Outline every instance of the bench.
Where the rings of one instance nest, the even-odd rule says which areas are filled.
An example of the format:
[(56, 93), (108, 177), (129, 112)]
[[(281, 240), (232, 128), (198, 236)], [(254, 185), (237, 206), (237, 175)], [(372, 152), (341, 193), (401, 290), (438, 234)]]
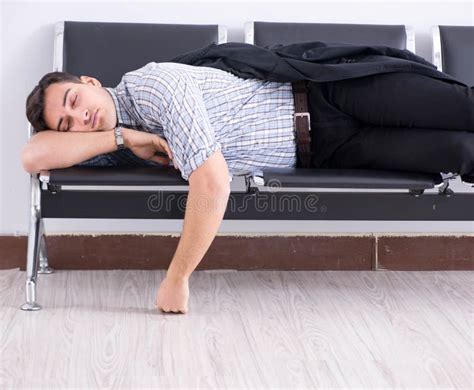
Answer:
[[(455, 193), (449, 186), (449, 181), (457, 178), (456, 173), (429, 174), (380, 170), (342, 169), (275, 168), (261, 171), (249, 176), (233, 176), (231, 183), (231, 193), (224, 219), (255, 220), (385, 220), (474, 221), (473, 193)], [(44, 227), (44, 218), (88, 218), (181, 219), (185, 217), (182, 202), (188, 191), (187, 183), (174, 168), (145, 166), (101, 167), (76, 166), (68, 168), (43, 171), (30, 177), (31, 201), (27, 256), (26, 303), (20, 308), (28, 311), (41, 309), (36, 300), (37, 275), (54, 272), (48, 264)], [(224, 43), (227, 39), (226, 27), (217, 25), (196, 25), (80, 22), (59, 22), (55, 27), (54, 70), (97, 77), (105, 87), (116, 87), (124, 73), (138, 68), (151, 61), (162, 62), (188, 51), (213, 43)], [(392, 25), (249, 22), (244, 25), (245, 42), (266, 47), (308, 40), (335, 40), (356, 43), (387, 45), (415, 52), (414, 30), (404, 25)], [(471, 78), (473, 66), (464, 66), (466, 41), (457, 47), (456, 42), (472, 32), (472, 27), (452, 34), (449, 26), (439, 27), (437, 38), (448, 37), (432, 47), (441, 49), (436, 58), (441, 60), (441, 51), (449, 53), (443, 56), (443, 67), (454, 71), (460, 80)], [(287, 207), (289, 198), (302, 207)], [(465, 184), (472, 186), (473, 178), (463, 177)], [(30, 125), (27, 132), (30, 138), (34, 130)], [(261, 205), (278, 204), (277, 209)], [(468, 44), (474, 49), (474, 43), (471, 39)]]

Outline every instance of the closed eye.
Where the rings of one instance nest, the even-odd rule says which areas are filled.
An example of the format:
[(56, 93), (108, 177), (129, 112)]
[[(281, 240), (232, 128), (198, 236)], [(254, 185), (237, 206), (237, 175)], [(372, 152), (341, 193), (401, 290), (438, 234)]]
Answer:
[[(74, 106), (77, 100), (78, 96), (77, 94), (71, 105), (71, 107), (75, 107)], [(70, 126), (70, 122), (68, 119), (68, 126), (65, 131), (70, 131), (69, 124)]]

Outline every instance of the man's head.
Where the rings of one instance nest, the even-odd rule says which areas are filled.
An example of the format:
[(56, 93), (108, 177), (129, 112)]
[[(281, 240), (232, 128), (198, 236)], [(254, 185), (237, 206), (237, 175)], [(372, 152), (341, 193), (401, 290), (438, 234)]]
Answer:
[(115, 106), (112, 97), (101, 85), (97, 79), (87, 76), (78, 77), (65, 72), (51, 72), (42, 77), (38, 84), (29, 95), (26, 102), (26, 115), (33, 128), (37, 131), (48, 130), (71, 131), (97, 131), (110, 130), (116, 126), (117, 119)]

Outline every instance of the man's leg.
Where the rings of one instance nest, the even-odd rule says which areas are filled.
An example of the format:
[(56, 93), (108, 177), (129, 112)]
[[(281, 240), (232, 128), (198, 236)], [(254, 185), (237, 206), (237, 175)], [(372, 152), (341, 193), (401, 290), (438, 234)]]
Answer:
[(474, 174), (474, 132), (430, 129), (396, 128), (364, 127), (348, 140), (338, 147), (327, 162), (326, 166), (332, 168), (351, 168), (401, 170), (430, 173), (449, 172), (464, 174)]
[(382, 127), (458, 130), (474, 132), (474, 87), (467, 87), (415, 73), (401, 72), (371, 75), (359, 78), (331, 82), (327, 83), (327, 96), (330, 103), (348, 115), (366, 124)]
[[(308, 99), (311, 114), (312, 132), (313, 167), (364, 168), (391, 169), (429, 172), (433, 171), (467, 173), (474, 171), (473, 165), (474, 155), (474, 95), (472, 87), (464, 87), (421, 75), (409, 73), (390, 73), (334, 82), (309, 84)], [(430, 124), (434, 126), (418, 127)]]

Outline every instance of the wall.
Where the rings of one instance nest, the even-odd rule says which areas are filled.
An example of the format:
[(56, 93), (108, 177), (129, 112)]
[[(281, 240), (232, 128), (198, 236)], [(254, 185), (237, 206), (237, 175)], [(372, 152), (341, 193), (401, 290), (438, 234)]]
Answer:
[[(27, 122), (24, 111), (26, 97), (42, 75), (52, 70), (53, 48), (53, 25), (60, 20), (135, 22), (168, 23), (219, 23), (228, 27), (228, 41), (244, 41), (243, 23), (250, 20), (337, 23), (405, 24), (414, 27), (416, 35), (416, 53), (431, 61), (431, 44), (430, 27), (436, 25), (473, 25), (473, 3), (469, 1), (459, 2), (408, 1), (388, 2), (379, 1), (285, 2), (178, 2), (78, 2), (6, 1), (0, 2), (1, 29), (0, 74), (0, 234), (13, 234), (26, 235), (28, 230), (29, 176), (22, 169), (19, 154), (22, 146), (27, 140)], [(474, 222), (422, 222), (334, 221), (269, 222), (223, 221), (220, 232), (406, 232), (474, 232)], [(46, 220), (46, 232), (181, 232), (182, 221), (79, 220)], [(453, 189), (466, 192), (473, 190), (459, 183)]]

